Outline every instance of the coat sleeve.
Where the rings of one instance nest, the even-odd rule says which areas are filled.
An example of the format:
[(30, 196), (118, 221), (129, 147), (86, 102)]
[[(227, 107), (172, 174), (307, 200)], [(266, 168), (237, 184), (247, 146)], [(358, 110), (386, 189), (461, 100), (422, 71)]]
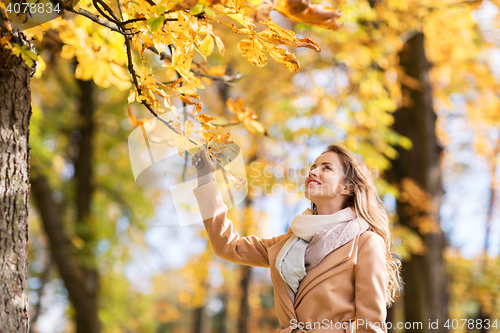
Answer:
[(359, 250), (357, 263), (354, 268), (355, 289), (356, 333), (387, 333), (386, 318), (387, 313), (386, 304), (386, 295), (387, 291), (388, 275), (386, 267), (386, 251), (385, 244), (382, 237), (378, 234), (372, 233)]
[(266, 239), (262, 239), (256, 236), (240, 237), (238, 233), (233, 227), (232, 221), (227, 216), (228, 209), (224, 202), (216, 181), (215, 180), (193, 189), (209, 239), (216, 255), (231, 262), (250, 266), (269, 267), (269, 259), (267, 249), (291, 234), (291, 232), (272, 238)]

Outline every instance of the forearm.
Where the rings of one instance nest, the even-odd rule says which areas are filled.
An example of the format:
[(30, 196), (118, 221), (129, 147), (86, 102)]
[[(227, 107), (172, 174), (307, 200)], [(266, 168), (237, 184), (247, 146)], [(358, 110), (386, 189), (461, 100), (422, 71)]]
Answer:
[(215, 172), (213, 172), (203, 175), (198, 175), (198, 187), (205, 185), (212, 181), (215, 181)]
[(246, 265), (262, 267), (269, 267), (268, 248), (287, 236), (287, 234), (268, 239), (262, 239), (256, 236), (240, 237), (238, 233), (234, 228), (232, 222), (227, 216), (227, 207), (224, 203), (218, 187), (217, 182), (214, 180), (206, 184), (201, 185), (193, 190), (198, 203), (207, 234), (215, 253), (220, 257), (231, 262)]

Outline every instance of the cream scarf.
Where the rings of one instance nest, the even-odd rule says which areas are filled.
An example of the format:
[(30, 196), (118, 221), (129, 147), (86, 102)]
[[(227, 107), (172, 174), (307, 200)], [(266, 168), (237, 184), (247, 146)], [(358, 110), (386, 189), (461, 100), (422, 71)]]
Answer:
[(357, 218), (355, 211), (349, 207), (328, 215), (313, 215), (310, 209), (305, 210), (302, 214), (295, 217), (292, 222), (291, 227), (293, 234), (283, 246), (277, 257), (275, 266), (286, 283), (287, 287), (287, 291), (293, 302), (300, 281), (306, 276), (306, 271), (316, 267), (324, 257), (339, 247), (345, 244), (366, 230), (370, 228), (369, 224), (361, 218)]

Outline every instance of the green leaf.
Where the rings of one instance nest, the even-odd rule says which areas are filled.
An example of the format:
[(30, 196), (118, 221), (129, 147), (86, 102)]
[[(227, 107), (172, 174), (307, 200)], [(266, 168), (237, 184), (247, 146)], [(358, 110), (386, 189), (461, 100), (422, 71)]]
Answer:
[(13, 44), (14, 48), (12, 49), (12, 53), (16, 56), (20, 56), (23, 50), (22, 49), (18, 44)]
[(158, 6), (155, 12), (160, 15), (163, 15), (165, 13), (166, 7), (163, 5), (159, 6)]
[(38, 60), (38, 55), (33, 52), (29, 51), (30, 50), (25, 50), (24, 53), (32, 59), (34, 60)]
[(151, 17), (147, 20), (147, 24), (151, 27), (151, 31), (153, 32), (163, 25), (165, 18), (163, 17)]
[(22, 55), (22, 57), (26, 63), (29, 67), (32, 67), (34, 62), (27, 54), (23, 52), (21, 55)]
[(212, 18), (215, 18), (216, 15), (214, 11), (211, 9), (207, 7), (206, 6), (204, 10), (206, 15)]
[(194, 7), (190, 9), (190, 13), (193, 15), (197, 15), (201, 13), (203, 11), (204, 7), (204, 5), (200, 2), (198, 2)]

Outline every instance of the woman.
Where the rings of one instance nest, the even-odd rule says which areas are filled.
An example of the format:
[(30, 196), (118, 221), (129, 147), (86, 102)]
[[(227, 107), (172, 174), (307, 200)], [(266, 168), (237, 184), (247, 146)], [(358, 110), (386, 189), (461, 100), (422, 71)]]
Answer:
[(217, 255), (233, 263), (270, 268), (277, 314), (281, 327), (276, 331), (280, 333), (329, 332), (352, 332), (354, 327), (357, 333), (372, 332), (386, 332), (386, 307), (393, 303), (400, 280), (400, 262), (391, 256), (389, 223), (384, 206), (377, 193), (372, 176), (365, 164), (346, 148), (333, 144), (315, 160), (305, 181), (305, 195), (313, 206), (294, 218), (286, 234), (268, 239), (263, 239), (256, 236), (240, 237), (227, 216), (227, 207), (223, 202), (214, 174), (213, 165), (202, 152), (196, 153), (191, 162), (198, 169), (198, 186), (194, 191), (210, 241)]

